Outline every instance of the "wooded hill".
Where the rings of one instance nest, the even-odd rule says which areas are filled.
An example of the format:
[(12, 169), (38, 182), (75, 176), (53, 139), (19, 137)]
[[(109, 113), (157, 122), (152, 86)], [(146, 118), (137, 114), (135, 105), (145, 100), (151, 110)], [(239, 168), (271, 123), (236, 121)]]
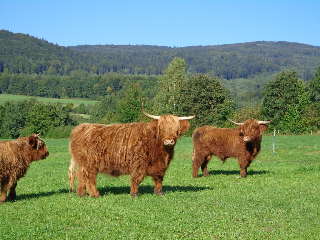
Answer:
[(128, 74), (134, 74), (157, 75), (162, 74), (174, 57), (180, 57), (186, 60), (186, 70), (191, 74), (206, 73), (217, 76), (221, 79), (228, 80), (242, 78), (253, 78), (259, 74), (271, 75), (280, 71), (295, 68), (303, 80), (310, 80), (320, 62), (320, 47), (297, 43), (287, 42), (268, 42), (264, 41), (256, 42), (210, 46), (174, 47), (139, 45), (87, 45), (64, 47), (50, 43), (44, 39), (40, 39), (24, 34), (13, 33), (5, 30), (0, 30), (0, 73), (6, 72), (13, 74), (17, 73), (36, 74), (69, 75), (71, 71), (80, 69), (100, 75), (110, 72)]

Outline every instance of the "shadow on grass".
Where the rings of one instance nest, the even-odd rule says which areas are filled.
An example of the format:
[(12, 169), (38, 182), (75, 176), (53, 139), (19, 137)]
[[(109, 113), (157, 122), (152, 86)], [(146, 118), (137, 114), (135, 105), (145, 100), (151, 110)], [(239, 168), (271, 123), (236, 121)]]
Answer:
[[(69, 190), (67, 189), (61, 189), (57, 191), (43, 192), (27, 194), (19, 194), (19, 192), (17, 192), (17, 195), (15, 200), (13, 201), (19, 201), (27, 199), (31, 199), (34, 198), (34, 199), (42, 197), (46, 197), (58, 194), (65, 193), (69, 193)], [(10, 201), (9, 199), (8, 201)]]
[[(164, 185), (162, 191), (163, 189), (164, 194), (168, 193), (169, 192), (195, 192), (210, 189), (209, 187), (181, 186), (168, 186)], [(106, 186), (99, 189), (98, 189), (101, 195), (112, 194), (118, 195), (119, 194), (130, 194), (130, 186), (124, 187), (110, 187)], [(139, 195), (144, 194), (153, 194), (154, 192), (154, 187), (153, 185), (150, 185), (146, 186), (139, 186)]]
[[(208, 171), (210, 175), (221, 175), (219, 174), (226, 175), (240, 175), (240, 169), (238, 170), (214, 170)], [(247, 175), (258, 175), (271, 173), (268, 171), (257, 171), (251, 170), (253, 171), (248, 170)], [(203, 176), (202, 173), (198, 176)]]
[[(11, 201), (12, 200), (7, 199), (8, 202), (14, 202), (29, 199), (35, 199), (43, 197), (47, 197), (58, 194), (68, 194), (70, 190), (66, 189), (61, 189), (57, 191), (44, 192), (28, 194), (21, 194), (17, 193), (17, 196), (15, 200)], [(207, 187), (184, 186), (163, 186), (163, 191), (164, 193), (169, 192), (194, 192), (203, 190), (207, 189), (211, 189)], [(110, 187), (106, 186), (98, 189), (102, 197), (103, 196), (109, 194), (121, 195), (122, 194), (130, 194), (130, 186), (122, 187)], [(139, 189), (139, 195), (144, 194), (154, 194), (154, 186), (150, 185), (151, 186), (140, 186)]]

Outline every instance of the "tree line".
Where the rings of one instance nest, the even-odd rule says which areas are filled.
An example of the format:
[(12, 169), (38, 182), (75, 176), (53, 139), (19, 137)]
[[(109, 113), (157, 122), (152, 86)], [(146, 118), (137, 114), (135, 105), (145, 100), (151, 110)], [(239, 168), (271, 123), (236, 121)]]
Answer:
[(174, 58), (157, 82), (157, 91), (150, 97), (145, 94), (143, 85), (135, 78), (128, 80), (119, 91), (114, 91), (110, 88), (106, 90), (97, 103), (86, 107), (83, 104), (74, 109), (71, 103), (66, 105), (44, 103), (33, 100), (27, 100), (19, 102), (7, 102), (0, 106), (0, 138), (16, 138), (21, 135), (27, 135), (40, 132), (47, 137), (68, 137), (72, 128), (79, 123), (79, 119), (75, 119), (71, 116), (71, 112), (80, 113), (86, 113), (91, 115), (90, 122), (109, 124), (114, 123), (126, 123), (142, 121), (149, 121), (141, 112), (141, 103), (145, 101), (145, 107), (147, 111), (155, 115), (173, 114), (179, 116), (186, 116), (197, 114), (196, 118), (191, 121), (191, 128), (188, 134), (192, 133), (195, 128), (206, 125), (212, 125), (220, 127), (229, 127), (233, 126), (229, 119), (242, 122), (249, 118), (255, 118), (261, 120), (272, 120), (269, 129), (275, 129), (284, 133), (306, 133), (311, 131), (316, 132), (320, 130), (320, 65), (311, 80), (307, 82), (300, 79), (296, 70), (283, 71), (276, 75), (266, 86), (262, 93), (263, 98), (261, 104), (254, 107), (246, 106), (236, 111), (235, 101), (229, 90), (222, 85), (220, 79), (208, 74), (188, 75), (186, 71), (186, 64), (183, 58)]
[(186, 70), (194, 76), (200, 73), (213, 75), (226, 80), (252, 77), (265, 73), (271, 73), (297, 68), (300, 77), (306, 80), (310, 80), (312, 75), (319, 63), (320, 55), (320, 48), (310, 45), (286, 42), (258, 42), (212, 46), (197, 46), (178, 48), (142, 45), (87, 45), (68, 47), (62, 47), (28, 35), (14, 33), (4, 30), (0, 30), (0, 73), (6, 72), (10, 74), (22, 73), (27, 74), (69, 76), (72, 71), (79, 70), (89, 73), (100, 75), (111, 73), (138, 75), (162, 75), (174, 57), (180, 57), (186, 60)]

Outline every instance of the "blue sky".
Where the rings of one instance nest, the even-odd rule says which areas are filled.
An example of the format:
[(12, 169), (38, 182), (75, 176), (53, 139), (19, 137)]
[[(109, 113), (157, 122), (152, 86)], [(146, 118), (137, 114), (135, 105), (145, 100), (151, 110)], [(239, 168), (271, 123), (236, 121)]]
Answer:
[(199, 0), (166, 0), (148, 1), (138, 0), (134, 1), (124, 0), (93, 0), (89, 1), (75, 0), (0, 0), (0, 29), (8, 30), (15, 33), (24, 33), (63, 46), (71, 46), (87, 44), (91, 45), (98, 44), (111, 44), (152, 45), (177, 47), (207, 45), (216, 45), (257, 41), (288, 41), (320, 46), (320, 0), (285, 0), (247, 1), (223, 0), (219, 1)]

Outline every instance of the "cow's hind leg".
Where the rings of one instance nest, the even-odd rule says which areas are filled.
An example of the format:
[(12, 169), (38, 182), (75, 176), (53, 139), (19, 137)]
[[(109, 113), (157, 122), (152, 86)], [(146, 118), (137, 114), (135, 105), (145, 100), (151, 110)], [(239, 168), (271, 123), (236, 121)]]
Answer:
[[(207, 169), (206, 166), (208, 162), (207, 159), (208, 159), (208, 155), (196, 153), (195, 150), (194, 150), (192, 158), (193, 170), (192, 174), (194, 178), (198, 178), (198, 174), (199, 168), (203, 166), (202, 170), (208, 171), (205, 169)], [(212, 157), (209, 157), (209, 161), (210, 159)], [(209, 176), (209, 173), (208, 174)]]
[(134, 198), (138, 196), (138, 192), (139, 184), (143, 181), (144, 177), (144, 174), (140, 173), (132, 173), (130, 177), (131, 185), (130, 196), (131, 194), (132, 198)]
[(82, 167), (79, 167), (77, 174), (78, 179), (77, 194), (80, 196), (86, 196), (86, 178), (84, 170)]
[(8, 191), (10, 187), (9, 186), (9, 181), (2, 181), (1, 184), (1, 191), (0, 200), (1, 204), (3, 202), (5, 202), (7, 194), (7, 190)]
[(203, 162), (199, 162), (199, 155), (198, 157), (194, 148), (192, 156), (192, 174), (194, 178), (198, 178), (198, 172), (200, 167), (202, 163)]
[(90, 196), (93, 197), (100, 197), (99, 191), (97, 190), (96, 185), (97, 172), (96, 170), (92, 170), (87, 173), (87, 176), (86, 181), (87, 179), (86, 185)]
[(207, 165), (211, 158), (211, 155), (210, 155), (208, 156), (207, 156), (201, 166), (202, 171), (203, 175), (203, 176), (208, 177), (210, 177), (210, 175), (207, 168)]

